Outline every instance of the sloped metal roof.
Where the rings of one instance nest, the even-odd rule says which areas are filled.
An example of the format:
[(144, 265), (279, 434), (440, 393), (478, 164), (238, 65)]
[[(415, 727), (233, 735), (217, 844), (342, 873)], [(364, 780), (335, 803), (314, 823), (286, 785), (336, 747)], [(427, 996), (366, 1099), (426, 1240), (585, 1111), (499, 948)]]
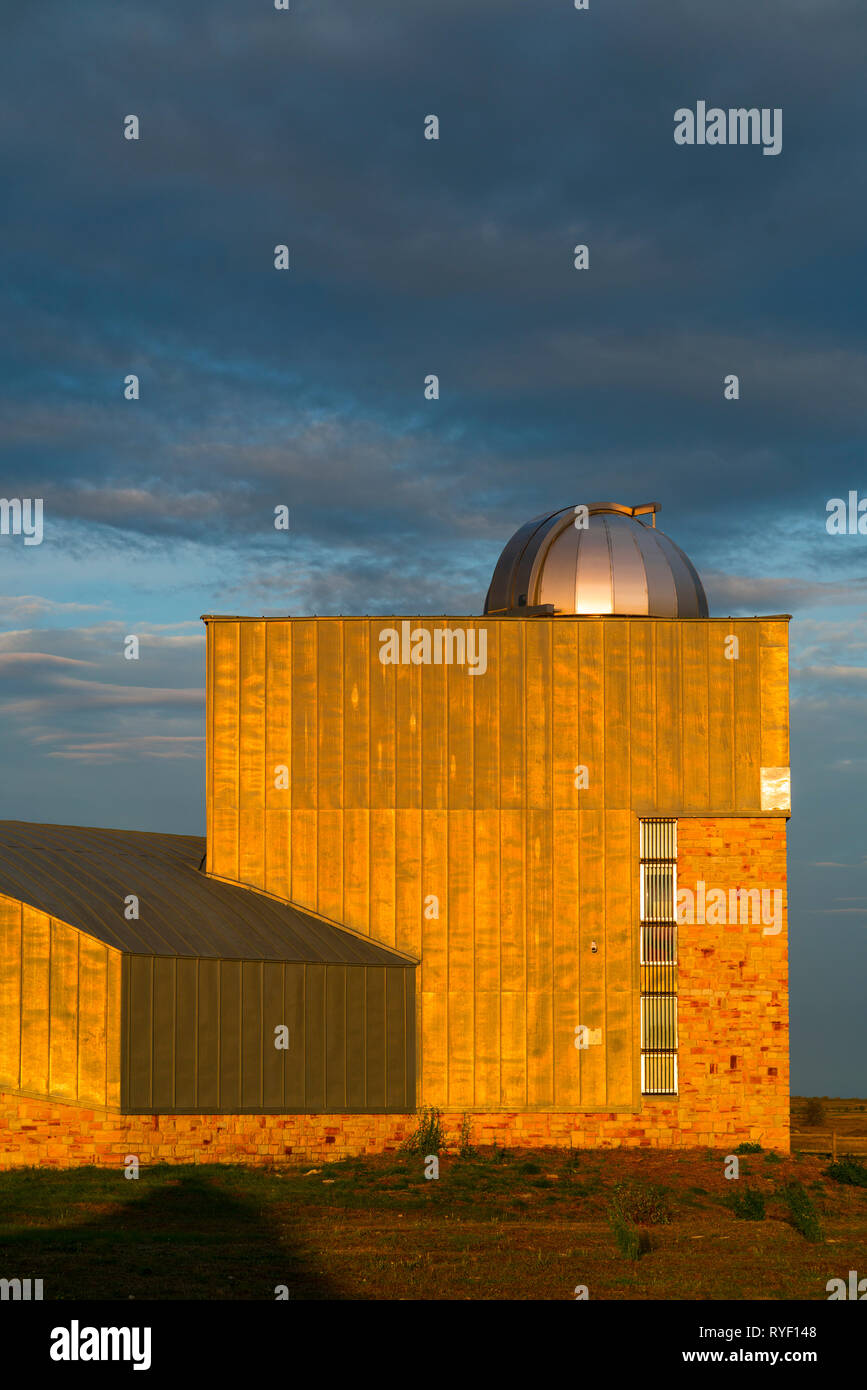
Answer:
[[(302, 910), (246, 888), (211, 879), (198, 869), (205, 851), (205, 839), (198, 837), (9, 821), (0, 821), (0, 893), (22, 901), (120, 950), (138, 954), (295, 962), (388, 965), (414, 964), (411, 957), (354, 934)], [(139, 920), (127, 920), (124, 915), (125, 899), (131, 894), (139, 899)]]

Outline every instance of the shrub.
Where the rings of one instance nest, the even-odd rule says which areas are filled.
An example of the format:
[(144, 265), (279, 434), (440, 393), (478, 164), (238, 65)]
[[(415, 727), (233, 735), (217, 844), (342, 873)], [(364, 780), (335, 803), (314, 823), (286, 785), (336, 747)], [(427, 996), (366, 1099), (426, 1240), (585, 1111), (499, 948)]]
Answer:
[(438, 1154), (445, 1146), (445, 1138), (440, 1110), (431, 1106), (422, 1108), (418, 1113), (417, 1126), (413, 1134), (407, 1137), (400, 1146), (403, 1151), (426, 1154)]
[(844, 1155), (832, 1163), (823, 1171), (823, 1175), (843, 1184), (863, 1187), (867, 1187), (867, 1167), (863, 1160), (853, 1155)]
[(671, 1220), (671, 1213), (668, 1198), (664, 1188), (634, 1180), (616, 1184), (613, 1191), (613, 1206), (623, 1220), (641, 1225), (669, 1224)]
[(742, 1142), (735, 1150), (735, 1154), (750, 1154), (762, 1152), (762, 1147), (760, 1143), (746, 1142)]
[(735, 1191), (726, 1198), (726, 1204), (738, 1219), (755, 1221), (764, 1220), (766, 1213), (764, 1195), (756, 1189), (745, 1188)]
[(518, 1166), (517, 1171), (522, 1174), (538, 1174), (542, 1172), (540, 1165), (531, 1161), (527, 1161)]
[(827, 1120), (827, 1113), (823, 1101), (819, 1098), (812, 1098), (807, 1101), (804, 1112), (804, 1123), (810, 1126), (818, 1127), (826, 1124)]
[(791, 1223), (807, 1241), (814, 1243), (822, 1239), (822, 1233), (818, 1215), (812, 1201), (802, 1183), (797, 1181), (788, 1184), (778, 1193), (788, 1208)]

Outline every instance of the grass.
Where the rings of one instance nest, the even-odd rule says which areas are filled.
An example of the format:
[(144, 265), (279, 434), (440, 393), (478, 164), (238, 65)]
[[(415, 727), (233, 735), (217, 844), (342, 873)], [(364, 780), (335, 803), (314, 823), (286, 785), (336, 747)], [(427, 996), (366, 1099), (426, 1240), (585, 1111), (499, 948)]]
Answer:
[[(143, 1168), (139, 1180), (126, 1180), (120, 1169), (22, 1170), (0, 1173), (0, 1276), (43, 1278), (46, 1299), (273, 1299), (276, 1286), (287, 1285), (292, 1299), (573, 1299), (575, 1286), (585, 1284), (596, 1299), (826, 1299), (827, 1278), (859, 1267), (867, 1241), (867, 1203), (860, 1185), (827, 1176), (828, 1159), (782, 1157), (780, 1163), (749, 1180), (766, 1203), (766, 1220), (739, 1220), (726, 1204), (734, 1184), (724, 1178), (726, 1150), (681, 1152), (622, 1150), (504, 1150), (480, 1147), (468, 1157), (440, 1152), (440, 1178), (425, 1179), (425, 1158), (435, 1147), (423, 1143), (418, 1150), (326, 1163), (263, 1169), (208, 1164)], [(814, 1226), (821, 1215), (824, 1245), (811, 1240), (810, 1208)], [(623, 1228), (620, 1239), (611, 1224), (612, 1208)]]

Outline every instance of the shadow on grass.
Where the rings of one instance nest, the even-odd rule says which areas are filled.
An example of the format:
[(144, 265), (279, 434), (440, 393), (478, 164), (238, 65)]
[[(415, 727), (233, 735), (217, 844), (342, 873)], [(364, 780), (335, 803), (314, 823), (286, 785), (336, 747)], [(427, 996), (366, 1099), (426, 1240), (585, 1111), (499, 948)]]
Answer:
[[(344, 1296), (324, 1274), (314, 1252), (302, 1249), (268, 1213), (267, 1204), (235, 1192), (226, 1192), (217, 1176), (172, 1167), (167, 1173), (158, 1168), (143, 1172), (139, 1180), (125, 1180), (119, 1192), (100, 1180), (103, 1174), (82, 1185), (90, 1191), (59, 1203), (49, 1202), (38, 1226), (10, 1223), (8, 1201), (0, 1239), (0, 1277), (43, 1279), (45, 1300), (128, 1299), (185, 1300), (274, 1300), (277, 1286), (286, 1286), (290, 1300), (339, 1299)], [(33, 1175), (27, 1185), (37, 1198), (40, 1175)], [(45, 1173), (47, 1184), (55, 1175)]]

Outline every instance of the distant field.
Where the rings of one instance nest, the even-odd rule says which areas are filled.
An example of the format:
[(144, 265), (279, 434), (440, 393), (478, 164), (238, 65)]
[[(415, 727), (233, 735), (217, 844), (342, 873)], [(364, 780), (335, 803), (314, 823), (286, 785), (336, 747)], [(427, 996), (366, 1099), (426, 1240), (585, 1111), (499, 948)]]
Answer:
[[(738, 1180), (724, 1178), (724, 1152), (586, 1151), (485, 1152), (441, 1158), (440, 1179), (425, 1180), (422, 1156), (402, 1154), (271, 1172), (231, 1166), (154, 1167), (134, 1181), (104, 1170), (24, 1171), (0, 1174), (0, 1277), (43, 1278), (46, 1299), (273, 1299), (276, 1285), (287, 1285), (293, 1299), (572, 1299), (579, 1284), (595, 1299), (827, 1299), (826, 1282), (855, 1268), (867, 1275), (867, 1187), (840, 1184), (822, 1175), (827, 1159), (744, 1155)], [(638, 1183), (631, 1195), (653, 1215), (667, 1207), (670, 1221), (641, 1227), (650, 1248), (638, 1261), (620, 1253), (608, 1216), (617, 1183)], [(801, 1182), (821, 1224), (821, 1239), (813, 1244), (795, 1229), (780, 1189), (792, 1181)], [(739, 1220), (725, 1201), (749, 1190), (765, 1197), (765, 1220)]]

